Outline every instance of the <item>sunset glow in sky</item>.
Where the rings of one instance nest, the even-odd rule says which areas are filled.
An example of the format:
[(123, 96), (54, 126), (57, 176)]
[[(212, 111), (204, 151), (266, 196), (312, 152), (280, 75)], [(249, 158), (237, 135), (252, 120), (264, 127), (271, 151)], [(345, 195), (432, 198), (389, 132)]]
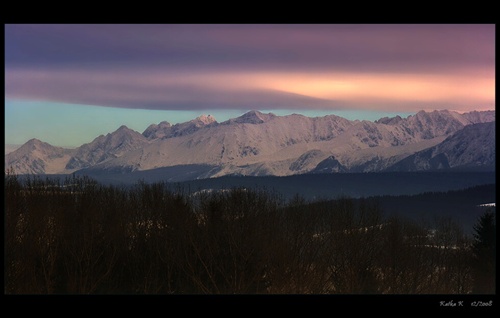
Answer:
[(29, 25), (5, 25), (5, 131), (7, 144), (22, 144), (33, 137), (60, 146), (78, 146), (91, 141), (99, 135), (114, 131), (122, 124), (141, 132), (150, 124), (166, 120), (173, 124), (189, 120), (203, 114), (211, 114), (220, 122), (253, 109), (282, 115), (300, 113), (309, 116), (339, 115), (351, 119), (377, 119), (384, 116), (406, 116), (420, 110), (447, 109), (463, 112), (474, 110), (493, 110), (495, 103), (495, 24), (378, 25), (236, 24), (96, 25)]

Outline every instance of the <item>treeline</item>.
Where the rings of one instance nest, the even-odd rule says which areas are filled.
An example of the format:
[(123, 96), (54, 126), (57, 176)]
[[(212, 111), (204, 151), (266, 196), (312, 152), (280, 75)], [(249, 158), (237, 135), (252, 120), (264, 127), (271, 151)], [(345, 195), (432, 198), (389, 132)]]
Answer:
[(139, 183), (132, 188), (106, 186), (86, 177), (69, 177), (63, 181), (31, 177), (21, 182), (14, 174), (7, 173), (5, 179), (5, 293), (10, 294), (367, 294), (447, 294), (494, 293), (495, 271), (494, 255), (496, 248), (490, 240), (496, 236), (494, 214), (486, 214), (478, 224), (475, 238), (465, 235), (459, 225), (450, 218), (434, 220), (427, 224), (395, 217), (385, 217), (377, 203), (369, 200), (355, 201), (345, 197), (332, 201), (308, 202), (298, 196), (286, 202), (278, 193), (240, 189), (192, 194), (171, 190), (166, 183)]

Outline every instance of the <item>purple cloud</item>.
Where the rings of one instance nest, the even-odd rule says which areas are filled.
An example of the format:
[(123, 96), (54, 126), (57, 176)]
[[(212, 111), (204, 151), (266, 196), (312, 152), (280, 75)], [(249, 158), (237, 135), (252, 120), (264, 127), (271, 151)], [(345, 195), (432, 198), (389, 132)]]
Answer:
[[(314, 81), (314, 76), (327, 77), (334, 81), (343, 81), (342, 75), (347, 75), (352, 85), (375, 90), (387, 90), (381, 98), (374, 97), (372, 103), (377, 105), (390, 104), (408, 105), (418, 103), (418, 96), (406, 96), (398, 100), (386, 99), (392, 87), (375, 86), (377, 75), (383, 77), (389, 74), (397, 79), (397, 75), (414, 76), (438, 75), (454, 84), (457, 78), (486, 83), (487, 92), (482, 94), (481, 102), (467, 101), (471, 107), (488, 104), (494, 105), (494, 89), (489, 89), (494, 80), (495, 58), (495, 25), (223, 25), (5, 25), (5, 60), (6, 98), (26, 98), (118, 107), (162, 109), (235, 108), (247, 109), (252, 104), (256, 108), (322, 108), (366, 107), (367, 101), (359, 102), (354, 94), (320, 95), (308, 91), (295, 82), (284, 88), (276, 83), (288, 83), (290, 77), (304, 77), (304, 81)], [(372, 86), (361, 85), (355, 78), (368, 76), (375, 81)], [(427, 95), (451, 86), (447, 81), (440, 81)], [(459, 103), (459, 99), (438, 99), (439, 105)], [(457, 85), (457, 93), (463, 94), (464, 86)], [(470, 94), (473, 98), (478, 88), (471, 88)]]

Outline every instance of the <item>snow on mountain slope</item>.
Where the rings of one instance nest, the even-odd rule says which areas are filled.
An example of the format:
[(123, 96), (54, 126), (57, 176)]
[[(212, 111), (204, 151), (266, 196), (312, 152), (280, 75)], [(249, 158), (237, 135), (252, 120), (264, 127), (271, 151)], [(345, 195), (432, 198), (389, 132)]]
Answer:
[(149, 139), (153, 139), (162, 138), (169, 135), (170, 133), (171, 128), (171, 124), (166, 121), (163, 121), (158, 124), (152, 124), (143, 132), (143, 136), (144, 136)]
[(495, 163), (495, 122), (488, 122), (469, 125), (447, 138), (441, 143), (435, 146), (416, 153), (396, 163), (387, 169), (390, 171), (414, 171), (473, 166), (487, 166), (494, 167)]
[(379, 123), (367, 121), (351, 121), (334, 115), (312, 118), (299, 115), (278, 116), (252, 111), (235, 119), (216, 125), (203, 127), (190, 134), (155, 141), (143, 148), (134, 151), (93, 168), (107, 170), (125, 166), (131, 171), (153, 169), (168, 166), (191, 164), (205, 164), (222, 168), (217, 175), (232, 174), (257, 175), (265, 174), (286, 175), (311, 171), (321, 162), (332, 156), (345, 168), (363, 171), (378, 171), (419, 150), (433, 146), (440, 142), (450, 133), (462, 128), (468, 121), (461, 118), (460, 114), (446, 111), (429, 113), (421, 112), (406, 119), (385, 120)]
[[(214, 167), (212, 177), (230, 174), (253, 175), (277, 175), (281, 176), (319, 171), (339, 172), (344, 171), (381, 171), (412, 155), (417, 152), (435, 146), (452, 134), (472, 123), (495, 120), (494, 112), (473, 112), (464, 114), (445, 110), (429, 112), (422, 111), (405, 119), (398, 116), (391, 118), (382, 118), (374, 122), (357, 120), (351, 121), (335, 115), (312, 118), (296, 114), (281, 116), (252, 111), (219, 124), (211, 115), (204, 115), (188, 122), (172, 125), (165, 121), (151, 125), (141, 134), (124, 126), (110, 134), (98, 137), (90, 143), (77, 148), (65, 166), (66, 170), (89, 169), (96, 173), (111, 171), (130, 172), (177, 166), (200, 165)], [(43, 171), (44, 158), (34, 163), (34, 171)]]
[(91, 143), (85, 144), (76, 149), (75, 153), (66, 166), (67, 169), (80, 169), (90, 167), (108, 160), (119, 157), (130, 151), (140, 148), (149, 143), (148, 140), (141, 134), (123, 125), (112, 133), (107, 134), (106, 136), (102, 135), (93, 140)]
[(271, 115), (265, 116), (257, 112), (252, 112), (247, 116), (243, 115), (240, 119), (229, 123), (204, 127), (190, 134), (155, 141), (141, 149), (128, 153), (120, 157), (98, 167), (109, 168), (113, 166), (128, 166), (138, 170), (144, 170), (167, 166), (186, 164), (200, 164), (219, 165), (232, 164), (238, 166), (248, 165), (264, 161), (274, 161), (295, 158), (299, 157), (303, 153), (280, 154), (281, 150), (296, 144), (303, 144), (323, 140), (330, 140), (352, 125), (352, 122), (337, 116), (327, 116), (320, 118), (310, 118), (300, 115), (293, 115), (280, 117)]
[(154, 124), (150, 125), (143, 133), (143, 135), (150, 140), (176, 137), (193, 133), (202, 128), (208, 126), (213, 125), (217, 125), (217, 121), (213, 116), (209, 115), (201, 115), (195, 119), (187, 122), (173, 125), (165, 121), (159, 123), (158, 125)]
[(49, 144), (36, 139), (31, 139), (19, 148), (5, 156), (5, 169), (14, 169), (14, 172), (18, 174), (45, 174), (66, 173), (70, 172), (65, 169), (66, 162), (67, 163), (74, 151), (73, 149), (67, 149), (59, 147), (55, 147)]
[(238, 123), (259, 124), (267, 122), (272, 119), (273, 119), (277, 116), (271, 113), (265, 114), (260, 112), (256, 110), (252, 110), (244, 114), (239, 117), (232, 119), (230, 119), (220, 124), (222, 124), (226, 125)]
[(420, 132), (419, 137), (423, 139), (429, 139), (458, 131), (466, 125), (471, 123), (464, 117), (457, 113), (446, 110), (440, 111), (436, 110), (432, 112), (419, 111), (416, 115), (409, 116), (402, 126), (411, 130)]
[(324, 152), (320, 150), (316, 149), (305, 152), (298, 158), (289, 165), (289, 170), (293, 171), (298, 173), (311, 170), (307, 168), (311, 165), (311, 162), (316, 163), (317, 166), (318, 157), (323, 158), (326, 156)]
[(476, 111), (470, 111), (472, 112), (462, 114), (462, 116), (466, 119), (472, 124), (480, 123), (493, 122), (495, 121), (495, 111), (480, 111), (482, 112)]

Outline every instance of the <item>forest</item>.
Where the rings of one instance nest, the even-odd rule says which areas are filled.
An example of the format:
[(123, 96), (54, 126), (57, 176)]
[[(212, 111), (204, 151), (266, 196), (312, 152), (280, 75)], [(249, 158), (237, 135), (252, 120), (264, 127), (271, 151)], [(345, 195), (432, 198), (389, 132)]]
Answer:
[(21, 180), (12, 171), (5, 174), (5, 210), (4, 277), (6, 294), (300, 294), (495, 294), (496, 226), (494, 210), (487, 210), (478, 218), (472, 235), (468, 234), (453, 217), (438, 217), (420, 221), (402, 216), (386, 214), (376, 200), (341, 197), (334, 200), (308, 201), (298, 195), (288, 200), (276, 192), (241, 188), (191, 193), (182, 189), (173, 189), (164, 182), (149, 183), (139, 182), (132, 187), (105, 185), (85, 176), (69, 176), (63, 180), (32, 176)]

